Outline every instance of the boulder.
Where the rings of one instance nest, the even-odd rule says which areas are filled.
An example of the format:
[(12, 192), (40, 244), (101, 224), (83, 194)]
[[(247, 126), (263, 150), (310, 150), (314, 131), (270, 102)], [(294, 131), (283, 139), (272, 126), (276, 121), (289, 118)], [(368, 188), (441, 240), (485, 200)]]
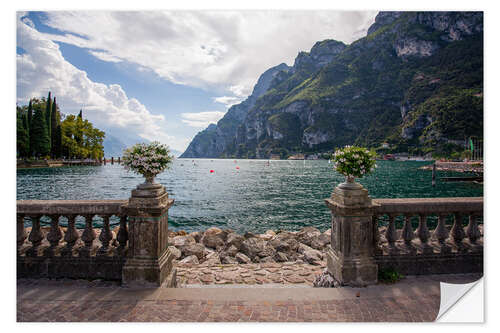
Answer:
[(250, 232), (246, 232), (244, 235), (244, 238), (247, 239), (257, 237), (254, 233)]
[(223, 247), (224, 247), (224, 243), (223, 239), (218, 235), (220, 234), (209, 233), (205, 232), (201, 240), (201, 243), (207, 247), (215, 249), (219, 249)]
[(276, 233), (272, 230), (268, 230), (263, 234), (259, 235), (259, 237), (267, 241), (271, 240), (275, 235), (276, 237)]
[(268, 234), (262, 234), (258, 235), (258, 237), (264, 240), (268, 241), (273, 238), (273, 236)]
[(292, 252), (296, 252), (298, 249), (300, 243), (295, 239), (294, 238), (290, 238), (286, 240), (286, 243), (289, 245), (291, 253)]
[(221, 261), (219, 256), (217, 252), (212, 251), (212, 252), (207, 255), (206, 255), (205, 259), (204, 264), (211, 265), (217, 265), (221, 264)]
[(207, 229), (204, 233), (204, 235), (216, 235), (222, 232), (222, 230), (216, 227), (211, 227)]
[(326, 245), (330, 243), (330, 237), (323, 233), (318, 236), (313, 238), (310, 245), (313, 248), (318, 250), (322, 250)]
[(240, 250), (242, 242), (246, 239), (244, 237), (235, 233), (229, 233), (227, 236), (226, 241), (226, 245), (229, 246), (235, 246), (238, 250), (239, 248)]
[(310, 246), (314, 238), (318, 237), (321, 233), (317, 228), (313, 227), (306, 227), (302, 229), (297, 233), (297, 240), (302, 243), (307, 245)]
[(297, 237), (296, 233), (288, 231), (280, 231), (280, 232), (276, 234), (275, 238), (277, 238), (283, 240), (294, 239)]
[(269, 245), (273, 246), (273, 247), (276, 251), (285, 252), (289, 252), (290, 250), (290, 246), (288, 242), (282, 239), (277, 238), (275, 237), (268, 242)]
[(217, 252), (213, 250), (208, 248), (205, 248), (204, 251), (204, 256), (207, 257), (211, 256), (214, 252), (215, 253)]
[(238, 252), (240, 250), (233, 245), (232, 245), (222, 253), (220, 255), (221, 257), (225, 256), (229, 256), (234, 257)]
[(266, 247), (267, 243), (262, 239), (254, 237), (251, 237), (242, 242), (240, 250), (243, 253), (253, 260), (257, 255), (259, 253), (263, 251)]
[(196, 255), (192, 255), (185, 258), (180, 261), (179, 262), (179, 263), (190, 264), (199, 264), (199, 261)]
[(307, 263), (313, 264), (316, 262), (321, 261), (321, 260), (323, 256), (321, 252), (317, 250), (311, 249), (312, 250), (307, 250), (303, 252), (304, 261), (309, 262)]
[(204, 256), (204, 251), (205, 249), (203, 245), (196, 243), (192, 243), (194, 244), (189, 244), (181, 248), (182, 254), (187, 257), (188, 256), (195, 255), (198, 259), (202, 259)]
[(197, 232), (193, 232), (189, 234), (189, 235), (195, 239), (195, 241), (199, 243), (203, 235), (203, 232), (195, 231)]
[(265, 242), (264, 248), (256, 254), (261, 258), (268, 257), (273, 257), (276, 252), (276, 250), (270, 245), (266, 243)]
[(268, 256), (264, 257), (260, 259), (260, 263), (274, 263), (276, 262), (273, 258), (272, 256)]
[(274, 254), (274, 260), (275, 258), (276, 262), (287, 262), (289, 259), (285, 252), (276, 252), (275, 256)]
[(196, 243), (195, 239), (192, 236), (188, 235), (180, 235), (172, 238), (172, 242), (170, 244), (178, 248), (180, 248), (189, 244), (191, 244)]
[(182, 252), (174, 246), (169, 246), (168, 248), (174, 257), (176, 259), (180, 259), (182, 255)]
[(297, 250), (298, 253), (302, 254), (306, 251), (311, 250), (315, 250), (310, 247), (302, 243), (299, 243)]
[(223, 256), (225, 257), (221, 257), (221, 263), (224, 264), (238, 264), (238, 262), (234, 257), (228, 256)]
[(235, 257), (238, 263), (243, 264), (250, 264), (252, 262), (250, 258), (244, 254), (240, 252), (238, 252)]

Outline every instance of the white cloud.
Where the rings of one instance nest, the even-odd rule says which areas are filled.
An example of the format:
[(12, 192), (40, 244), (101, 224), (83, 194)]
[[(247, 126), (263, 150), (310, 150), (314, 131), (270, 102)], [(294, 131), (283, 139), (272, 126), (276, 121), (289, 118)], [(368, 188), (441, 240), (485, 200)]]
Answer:
[(17, 28), (17, 35), (18, 45), (26, 51), (21, 55), (16, 55), (17, 69), (17, 103), (26, 103), (31, 97), (46, 96), (49, 89), (55, 97), (63, 112), (75, 113), (83, 107), (85, 116), (99, 128), (114, 128), (128, 135), (132, 134), (147, 140), (158, 140), (170, 145), (175, 149), (181, 149), (185, 148), (185, 142), (176, 142), (175, 138), (165, 133), (161, 126), (165, 124), (164, 116), (151, 114), (137, 99), (128, 97), (120, 85), (114, 84), (108, 85), (91, 81), (85, 72), (75, 67), (63, 58), (58, 45), (36, 30), (25, 20), (21, 20), (18, 15)]
[(191, 113), (181, 113), (182, 122), (189, 126), (199, 128), (204, 128), (213, 123), (214, 124), (224, 116), (225, 112), (217, 111), (205, 111), (207, 112)]
[(232, 94), (236, 97), (246, 96), (250, 93), (260, 74), (269, 68), (283, 62), (291, 64), (299, 51), (304, 50), (308, 51), (316, 41), (326, 39), (336, 39), (349, 43), (363, 36), (374, 19), (376, 12), (321, 11), (270, 11), (152, 11), (130, 12), (121, 11), (109, 12), (102, 11), (76, 12), (53, 11), (47, 13), (46, 24), (66, 33), (62, 35), (46, 35), (53, 40), (65, 42), (81, 47), (101, 51), (93, 54), (101, 59), (112, 61), (124, 60), (152, 70), (161, 77), (174, 82), (205, 88), (218, 88), (226, 95)]
[(109, 62), (120, 62), (123, 60), (118, 57), (115, 57), (115, 56), (107, 52), (97, 51), (89, 50), (89, 53), (95, 57), (101, 60)]
[(214, 101), (218, 103), (224, 104), (226, 107), (227, 108), (231, 107), (233, 105), (237, 104), (243, 100), (245, 99), (243, 97), (225, 96), (220, 96), (222, 97), (217, 97), (213, 98)]

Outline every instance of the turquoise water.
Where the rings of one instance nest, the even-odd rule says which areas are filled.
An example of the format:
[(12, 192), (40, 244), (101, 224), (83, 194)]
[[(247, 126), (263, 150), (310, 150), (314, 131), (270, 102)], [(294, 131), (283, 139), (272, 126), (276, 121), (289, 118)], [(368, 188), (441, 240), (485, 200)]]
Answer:
[[(157, 176), (156, 181), (165, 185), (170, 197), (175, 199), (175, 204), (169, 211), (169, 226), (173, 230), (197, 231), (213, 226), (228, 228), (241, 233), (246, 231), (261, 232), (271, 229), (297, 230), (305, 226), (314, 226), (322, 230), (329, 229), (330, 213), (324, 203), (324, 198), (329, 197), (334, 187), (343, 181), (344, 177), (333, 171), (328, 161), (289, 161), (239, 160), (181, 159), (176, 159), (171, 169)], [(126, 172), (121, 165), (108, 165), (95, 167), (89, 166), (33, 169), (21, 169), (17, 171), (17, 199), (127, 199), (135, 186), (145, 180), (141, 176)], [(483, 196), (483, 185), (465, 182), (438, 182), (434, 188), (431, 184), (431, 171), (418, 169), (430, 162), (400, 161), (377, 161), (378, 167), (374, 173), (358, 180), (369, 191), (372, 198), (437, 197)], [(455, 172), (438, 172), (438, 177), (463, 175)]]

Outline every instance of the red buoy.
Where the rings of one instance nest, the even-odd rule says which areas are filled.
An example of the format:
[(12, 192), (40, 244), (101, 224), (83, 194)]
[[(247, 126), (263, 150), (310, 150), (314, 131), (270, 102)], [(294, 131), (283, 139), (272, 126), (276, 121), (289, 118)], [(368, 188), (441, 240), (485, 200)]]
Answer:
[(236, 168), (238, 171), (240, 169), (238, 165)]
[(210, 170), (210, 173), (214, 173), (214, 170)]

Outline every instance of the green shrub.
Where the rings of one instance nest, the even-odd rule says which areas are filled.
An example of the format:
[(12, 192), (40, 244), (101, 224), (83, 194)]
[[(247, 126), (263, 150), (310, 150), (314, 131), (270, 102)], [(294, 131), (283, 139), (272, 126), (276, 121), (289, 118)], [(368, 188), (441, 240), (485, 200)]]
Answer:
[(391, 284), (395, 283), (405, 277), (393, 268), (388, 268), (386, 269), (379, 269), (378, 272), (378, 281), (382, 283), (386, 283)]

